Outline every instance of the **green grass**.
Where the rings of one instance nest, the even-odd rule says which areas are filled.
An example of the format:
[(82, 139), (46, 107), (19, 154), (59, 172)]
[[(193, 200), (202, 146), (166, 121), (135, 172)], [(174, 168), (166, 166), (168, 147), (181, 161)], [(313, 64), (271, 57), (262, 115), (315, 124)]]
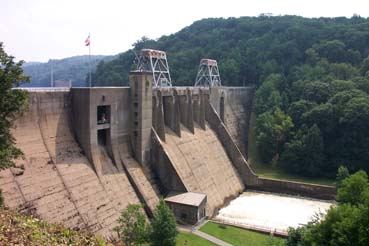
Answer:
[(271, 237), (268, 235), (263, 234), (243, 229), (231, 226), (224, 226), (213, 222), (209, 222), (200, 228), (201, 232), (202, 231), (217, 238), (234, 245), (235, 246), (263, 246), (270, 245), (271, 241), (273, 241), (274, 245), (283, 245), (284, 239), (275, 237)]
[(214, 244), (198, 236), (191, 233), (180, 232), (177, 238), (176, 246), (213, 246)]
[(256, 146), (256, 139), (255, 132), (252, 130), (255, 124), (255, 116), (252, 112), (250, 122), (250, 131), (248, 143), (248, 162), (251, 166), (254, 172), (262, 177), (269, 178), (303, 182), (310, 183), (326, 185), (334, 185), (334, 180), (325, 178), (312, 178), (291, 174), (288, 173), (282, 169), (278, 167), (274, 167), (265, 163), (260, 160), (258, 152)]

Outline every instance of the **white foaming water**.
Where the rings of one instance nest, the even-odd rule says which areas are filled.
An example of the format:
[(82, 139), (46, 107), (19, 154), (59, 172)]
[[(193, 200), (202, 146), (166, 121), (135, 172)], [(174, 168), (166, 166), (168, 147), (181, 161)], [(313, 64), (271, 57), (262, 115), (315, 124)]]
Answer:
[(220, 210), (219, 213), (215, 218), (215, 220), (251, 228), (283, 233), (287, 232), (288, 227), (295, 227), (295, 228), (312, 220), (313, 216), (318, 213), (326, 214), (327, 210), (335, 203), (331, 201), (325, 201), (300, 197), (294, 197), (286, 195), (275, 194), (256, 192), (245, 192), (234, 200), (226, 207)]

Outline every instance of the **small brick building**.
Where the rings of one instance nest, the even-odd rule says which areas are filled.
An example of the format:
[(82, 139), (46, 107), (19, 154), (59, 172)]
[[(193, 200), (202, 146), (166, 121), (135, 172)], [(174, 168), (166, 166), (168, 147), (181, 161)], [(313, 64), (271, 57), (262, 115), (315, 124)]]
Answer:
[(171, 192), (165, 199), (166, 203), (170, 207), (179, 223), (193, 224), (197, 223), (206, 217), (205, 207), (206, 208), (207, 197), (205, 194), (192, 192), (180, 193)]

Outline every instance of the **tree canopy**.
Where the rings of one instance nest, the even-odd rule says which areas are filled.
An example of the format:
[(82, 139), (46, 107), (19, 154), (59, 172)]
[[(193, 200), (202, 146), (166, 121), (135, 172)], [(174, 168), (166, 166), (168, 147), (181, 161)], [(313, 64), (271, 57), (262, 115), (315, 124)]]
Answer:
[(86, 55), (84, 56), (77, 56), (61, 59), (51, 59), (47, 62), (43, 63), (35, 62), (27, 62), (23, 64), (24, 74), (30, 77), (30, 81), (24, 86), (31, 87), (47, 87), (51, 86), (51, 73), (53, 74), (54, 86), (58, 86), (58, 81), (62, 81), (63, 85), (70, 83), (74, 87), (88, 86), (89, 78), (86, 82), (86, 76), (88, 76), (90, 69), (95, 70), (100, 61), (108, 61), (114, 58), (112, 56), (92, 55), (90, 57)]
[(151, 245), (156, 246), (175, 246), (178, 233), (176, 226), (176, 221), (174, 216), (172, 212), (163, 199), (161, 199), (154, 212), (153, 218), (151, 222), (151, 232), (149, 237)]
[(13, 87), (17, 87), (21, 83), (29, 80), (29, 77), (23, 75), (22, 65), (23, 61), (17, 62), (14, 61), (14, 57), (7, 54), (4, 49), (3, 43), (0, 41), (0, 115), (0, 170), (14, 165), (13, 160), (23, 155), (22, 154), (21, 150), (15, 146), (15, 140), (11, 132), (11, 128), (14, 127), (14, 123), (18, 115), (22, 113), (26, 108), (28, 96), (26, 91), (18, 90), (13, 90)]
[(118, 226), (113, 229), (117, 231), (119, 236), (126, 246), (141, 245), (147, 242), (148, 238), (149, 226), (146, 220), (146, 216), (143, 211), (143, 207), (138, 204), (129, 204), (122, 212), (118, 220)]
[[(277, 73), (287, 77), (299, 66), (306, 63), (313, 66), (320, 62), (321, 58), (328, 63), (338, 64), (342, 63), (351, 65), (345, 67), (349, 74), (344, 76), (350, 76), (359, 72), (364, 76), (369, 67), (369, 60), (361, 66), (361, 61), (369, 55), (367, 46), (369, 29), (368, 20), (357, 16), (350, 18), (339, 17), (335, 18), (305, 18), (297, 16), (266, 16), (262, 15), (258, 17), (225, 18), (212, 18), (200, 20), (174, 34), (163, 36), (156, 40), (145, 37), (135, 42), (132, 49), (120, 54), (118, 58), (109, 62), (101, 63), (94, 74), (93, 78), (96, 85), (128, 85), (128, 73), (135, 57), (134, 52), (138, 53), (140, 49), (145, 48), (157, 49), (166, 51), (169, 63), (172, 79), (175, 85), (193, 85), (196, 75), (198, 65), (201, 58), (209, 58), (216, 59), (220, 68), (223, 85), (235, 86), (246, 84), (260, 84), (271, 74)], [(327, 71), (312, 67), (313, 76), (318, 77)], [(348, 68), (356, 68), (352, 71)]]

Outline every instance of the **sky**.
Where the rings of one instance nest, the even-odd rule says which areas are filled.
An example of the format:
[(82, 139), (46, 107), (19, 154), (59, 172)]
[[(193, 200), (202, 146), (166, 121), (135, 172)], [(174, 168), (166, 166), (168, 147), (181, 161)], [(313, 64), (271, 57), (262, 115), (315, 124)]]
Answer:
[(85, 55), (89, 53), (88, 47), (83, 44), (90, 32), (91, 38), (91, 55), (114, 55), (131, 48), (134, 42), (144, 36), (155, 39), (163, 35), (169, 35), (176, 32), (200, 19), (214, 17), (224, 17), (257, 16), (262, 13), (271, 13), (275, 15), (298, 15), (306, 17), (334, 17), (343, 16), (350, 17), (357, 14), (363, 17), (369, 17), (369, 0), (363, 0), (273, 0), (224, 0), (220, 1), (198, 0), (132, 0), (128, 1), (124, 0), (0, 0), (0, 42), (3, 42), (7, 53), (14, 56), (18, 60), (46, 62), (50, 59), (58, 59), (78, 55)]

